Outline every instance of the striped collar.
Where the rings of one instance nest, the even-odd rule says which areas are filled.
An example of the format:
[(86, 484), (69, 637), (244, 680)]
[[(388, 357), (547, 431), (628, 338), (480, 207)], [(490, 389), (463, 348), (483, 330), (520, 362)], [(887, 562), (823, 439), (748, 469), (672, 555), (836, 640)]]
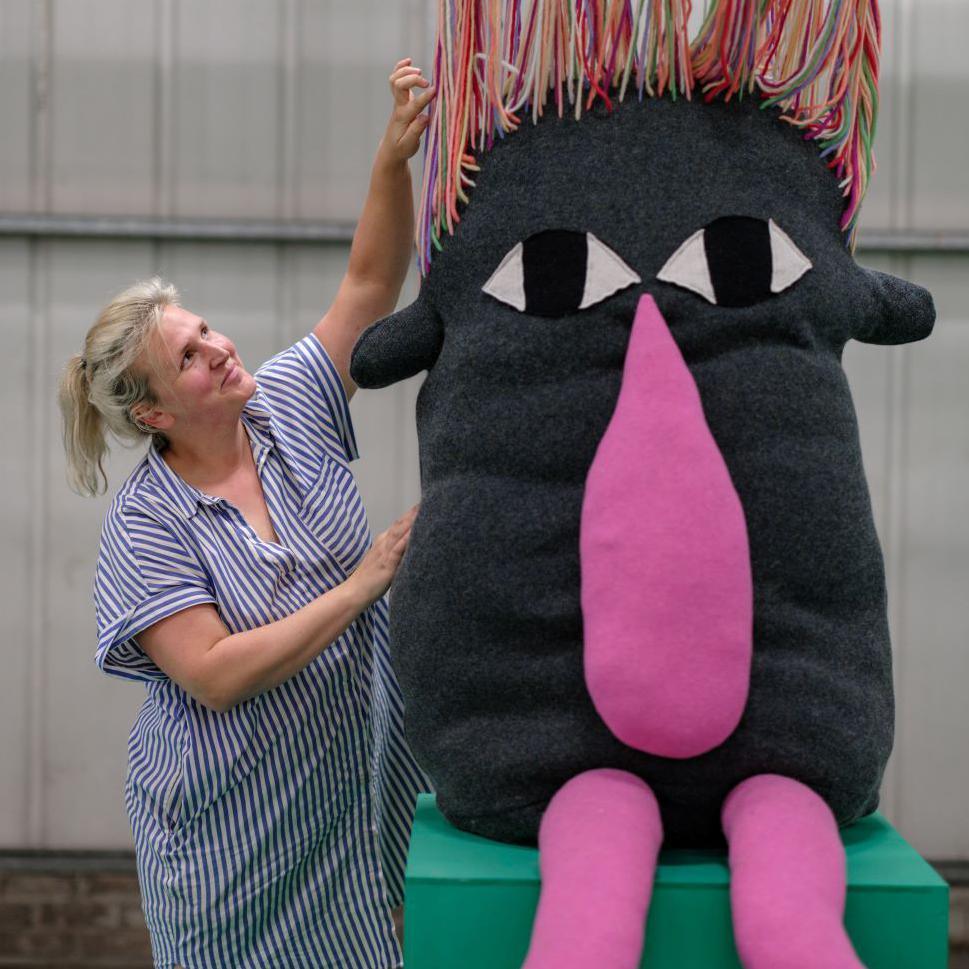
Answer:
[[(271, 451), (276, 450), (282, 459), (284, 471), (298, 490), (301, 501), (305, 499), (309, 483), (301, 476), (298, 466), (273, 428), (272, 415), (264, 403), (262, 392), (258, 389), (244, 406), (241, 419), (247, 431), (257, 472), (261, 475), (264, 464)], [(187, 520), (195, 515), (200, 505), (214, 506), (220, 504), (224, 499), (208, 494), (189, 484), (168, 465), (159, 449), (152, 443), (148, 449), (147, 460), (152, 483), (156, 485), (155, 496), (161, 503)]]

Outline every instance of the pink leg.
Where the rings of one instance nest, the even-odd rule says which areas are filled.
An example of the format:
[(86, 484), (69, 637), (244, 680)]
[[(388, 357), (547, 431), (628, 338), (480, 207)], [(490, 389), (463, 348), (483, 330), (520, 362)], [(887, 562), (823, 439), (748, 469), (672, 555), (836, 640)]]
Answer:
[(639, 966), (657, 856), (662, 839), (660, 813), (653, 793), (641, 779), (621, 771), (601, 768), (577, 776), (562, 786), (550, 803), (542, 820), (539, 836), (542, 887), (531, 943), (523, 969), (634, 969)]
[(845, 858), (835, 819), (825, 802), (806, 785), (778, 775), (758, 775), (739, 784), (726, 799), (721, 816), (729, 845), (732, 915), (738, 952), (744, 969), (863, 969), (843, 925), (846, 889)]

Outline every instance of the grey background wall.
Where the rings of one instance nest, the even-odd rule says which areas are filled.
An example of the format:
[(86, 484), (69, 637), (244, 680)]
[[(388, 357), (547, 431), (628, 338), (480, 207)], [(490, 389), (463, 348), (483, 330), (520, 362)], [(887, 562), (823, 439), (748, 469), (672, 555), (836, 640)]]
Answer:
[[(6, 364), (0, 390), (2, 449), (0, 588), (3, 646), (0, 682), (0, 847), (125, 847), (131, 843), (121, 801), (127, 733), (143, 695), (139, 686), (106, 678), (95, 669), (91, 584), (104, 499), (81, 499), (66, 488), (54, 394), (58, 372), (107, 298), (130, 280), (158, 271), (177, 282), (187, 304), (233, 335), (247, 364), (256, 364), (312, 327), (334, 293), (346, 262), (346, 244), (68, 238), (27, 228), (26, 217), (67, 215), (318, 220), (327, 224), (352, 223), (364, 196), (370, 160), (390, 108), (385, 76), (397, 57), (411, 55), (428, 67), (434, 0), (0, 0), (0, 323)], [(969, 858), (969, 779), (965, 602), (969, 586), (969, 441), (967, 422), (969, 355), (969, 117), (967, 111), (969, 5), (958, 1), (911, 0), (882, 0), (885, 34), (878, 174), (865, 211), (859, 260), (926, 284), (936, 295), (941, 324), (927, 343), (901, 348), (848, 347), (845, 362), (859, 411), (866, 462), (889, 573), (898, 699), (898, 739), (884, 789), (884, 810), (921, 851), (935, 858)], [(420, 378), (382, 393), (358, 393), (352, 406), (363, 455), (355, 470), (376, 530), (419, 497), (413, 404)], [(865, 251), (864, 240), (901, 238), (911, 232), (938, 235), (939, 245), (962, 241), (953, 251)], [(116, 486), (140, 455), (116, 450), (109, 477)]]

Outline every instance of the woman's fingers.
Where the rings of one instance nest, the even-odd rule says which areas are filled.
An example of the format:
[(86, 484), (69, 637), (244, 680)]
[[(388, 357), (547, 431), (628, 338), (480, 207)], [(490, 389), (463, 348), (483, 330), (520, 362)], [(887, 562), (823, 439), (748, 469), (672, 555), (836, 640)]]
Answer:
[(396, 522), (388, 528), (386, 532), (382, 533), (374, 543), (374, 547), (378, 547), (384, 550), (393, 548), (401, 538), (406, 538), (411, 529), (413, 518), (409, 517), (405, 517)]
[[(427, 107), (436, 95), (436, 89), (432, 88), (428, 89), (417, 95), (405, 104), (401, 104), (396, 110), (398, 119), (401, 124), (408, 125)], [(420, 79), (426, 83), (426, 79)]]
[(411, 534), (409, 528), (404, 534), (400, 536), (394, 545), (392, 550), (392, 554), (395, 560), (395, 570), (408, 546)]
[(411, 123), (398, 140), (398, 145), (401, 151), (408, 157), (412, 157), (417, 151), (419, 147), (421, 137), (427, 129), (429, 125), (429, 120), (426, 115), (422, 115)]
[(405, 105), (410, 98), (410, 91), (416, 86), (427, 86), (430, 82), (424, 77), (420, 68), (405, 67), (393, 73), (389, 79), (392, 92), (397, 105)]
[(419, 148), (420, 140), (424, 132), (429, 127), (431, 119), (430, 114), (422, 111), (434, 96), (436, 92), (432, 89), (412, 101), (407, 105), (398, 108), (396, 141), (398, 149), (408, 157), (413, 156)]

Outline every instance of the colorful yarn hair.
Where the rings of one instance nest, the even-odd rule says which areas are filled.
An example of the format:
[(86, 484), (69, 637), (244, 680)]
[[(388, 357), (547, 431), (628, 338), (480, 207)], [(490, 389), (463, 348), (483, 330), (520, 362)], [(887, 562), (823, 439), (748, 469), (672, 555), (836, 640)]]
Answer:
[(836, 173), (846, 201), (842, 224), (849, 245), (854, 244), (860, 205), (875, 167), (872, 150), (877, 112), (880, 21), (876, 0), (709, 0), (703, 23), (691, 43), (688, 26), (693, 0), (438, 0), (438, 40), (433, 71), (438, 92), (427, 137), (421, 209), (416, 230), (421, 272), (429, 270), (433, 248), (441, 249), (444, 233), (453, 234), (478, 168), (474, 156), (490, 149), (496, 139), (515, 130), (527, 114), (536, 122), (551, 99), (560, 118), (568, 101), (577, 119), (598, 100), (611, 109), (614, 97), (623, 100), (632, 82), (640, 97), (691, 97), (697, 88), (705, 99), (759, 96), (763, 107), (779, 106), (783, 120), (803, 130), (805, 139), (817, 141), (829, 167)]

